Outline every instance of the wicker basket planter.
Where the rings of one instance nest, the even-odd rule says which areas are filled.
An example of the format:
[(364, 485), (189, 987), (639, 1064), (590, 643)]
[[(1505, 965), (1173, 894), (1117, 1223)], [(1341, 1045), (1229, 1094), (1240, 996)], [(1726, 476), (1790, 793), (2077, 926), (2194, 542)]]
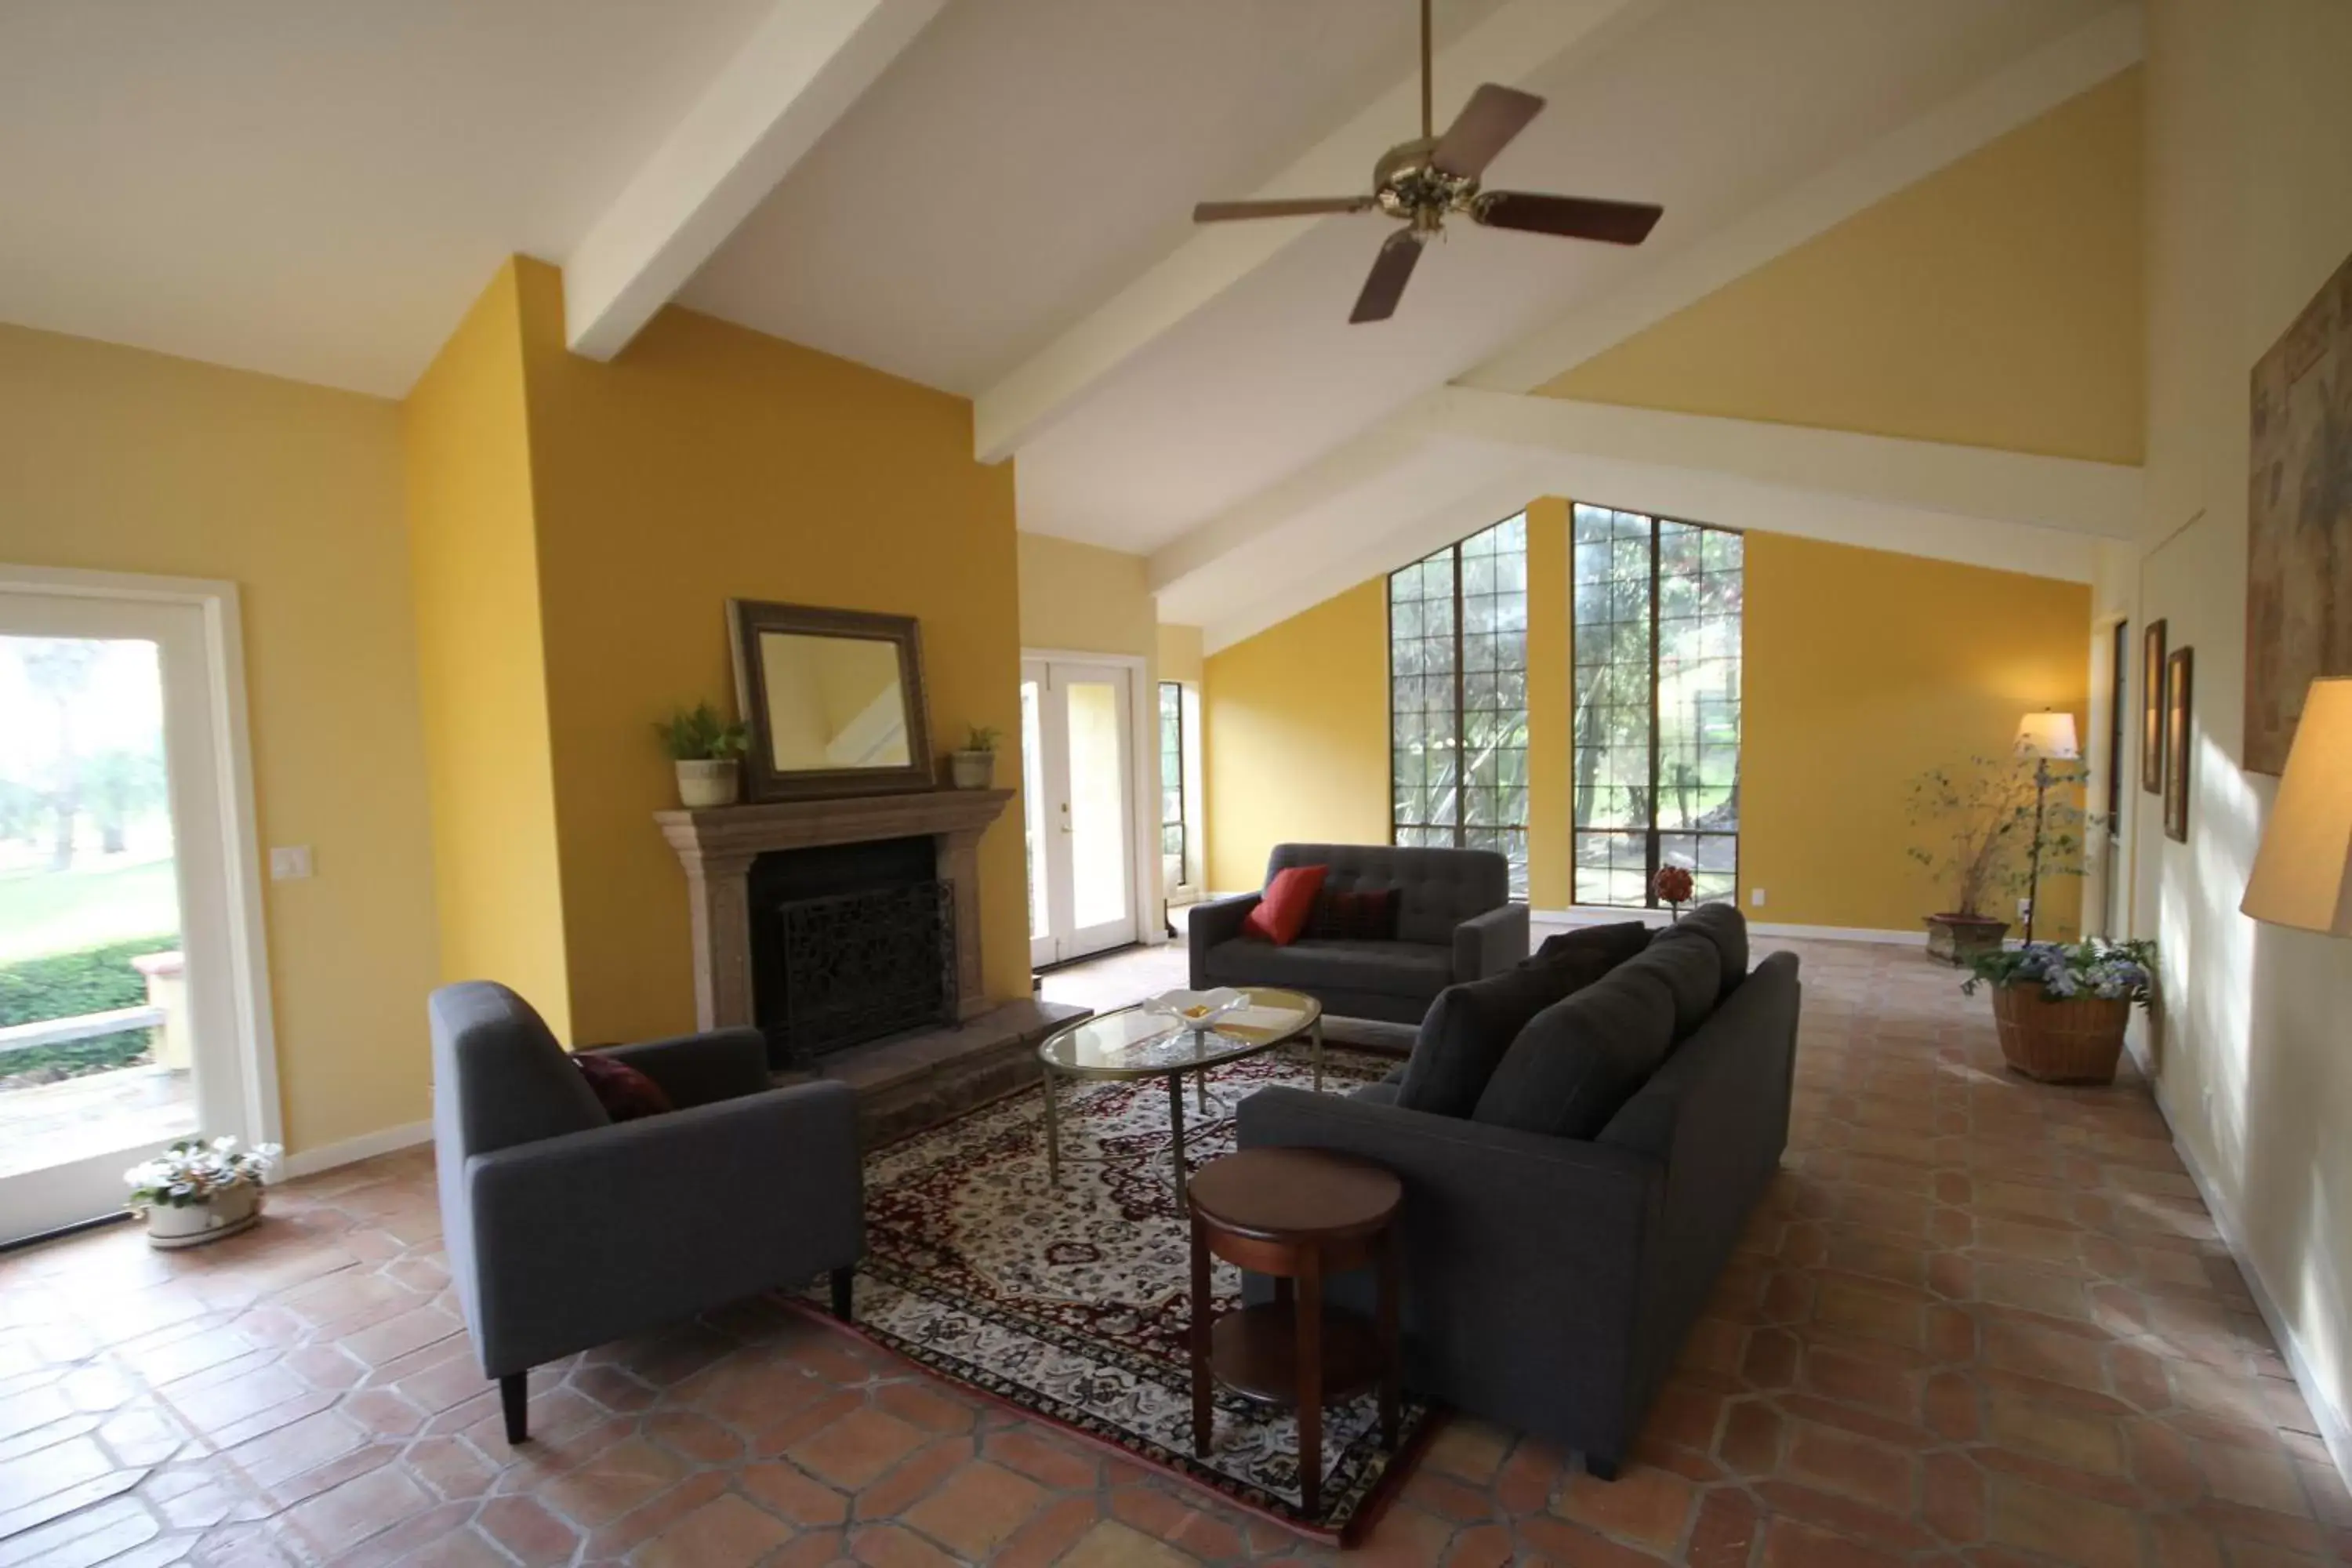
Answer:
[(2114, 1080), (2133, 1003), (2130, 998), (2082, 996), (2060, 1000), (2048, 999), (2040, 982), (1994, 985), (1991, 995), (2000, 1048), (2011, 1069), (2040, 1081), (2063, 1084), (2108, 1084)]

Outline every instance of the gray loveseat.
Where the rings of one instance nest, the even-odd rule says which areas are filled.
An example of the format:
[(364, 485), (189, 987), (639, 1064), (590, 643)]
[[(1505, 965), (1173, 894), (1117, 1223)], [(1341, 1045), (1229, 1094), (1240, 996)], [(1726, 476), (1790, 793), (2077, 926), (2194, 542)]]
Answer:
[[(1423, 1396), (1576, 1448), (1594, 1475), (1613, 1478), (1747, 1221), (1772, 1178), (1786, 1141), (1801, 993), (1795, 955), (1776, 952), (1748, 972), (1744, 921), (1729, 909), (1692, 924), (1531, 1016), (1494, 1067), (1468, 1116), (1405, 1109), (1398, 1103), (1413, 1066), (1349, 1096), (1272, 1088), (1248, 1097), (1237, 1110), (1240, 1145), (1325, 1147), (1369, 1157), (1402, 1177), (1403, 1318), (1408, 1384)], [(1432, 1013), (1423, 1046), (1448, 1016), (1512, 1025), (1508, 1008), (1491, 994), (1474, 1009), (1461, 993), (1508, 991), (1511, 976), (1461, 988)], [(1601, 1079), (1598, 1132), (1576, 1138), (1533, 1131), (1557, 1110), (1551, 1100), (1591, 1092)], [(1329, 1300), (1369, 1311), (1370, 1280), (1350, 1276), (1329, 1283)]]
[(1395, 941), (1302, 940), (1282, 946), (1241, 936), (1242, 924), (1261, 896), (1255, 893), (1196, 904), (1188, 918), (1192, 987), (1261, 984), (1297, 990), (1317, 997), (1332, 1015), (1418, 1025), (1437, 995), (1450, 985), (1503, 971), (1528, 955), (1528, 906), (1510, 902), (1507, 861), (1493, 851), (1360, 845), (1281, 844), (1270, 855), (1265, 880), (1289, 867), (1327, 865), (1326, 890), (1340, 892), (1392, 889), (1400, 894)]
[(772, 1089), (764, 1038), (754, 1029), (733, 1029), (612, 1048), (607, 1054), (651, 1078), (677, 1109), (615, 1123), (533, 1008), (504, 985), (474, 981), (440, 988), (430, 997), (436, 1165), (445, 1243), (462, 1310), (485, 1373), (500, 1383), (508, 1440), (524, 1441), (528, 1369), (773, 1288), (793, 1286), (831, 1270), (835, 1312), (849, 1317), (852, 1268), (863, 1251), (863, 1195), (855, 1092), (836, 1081)]

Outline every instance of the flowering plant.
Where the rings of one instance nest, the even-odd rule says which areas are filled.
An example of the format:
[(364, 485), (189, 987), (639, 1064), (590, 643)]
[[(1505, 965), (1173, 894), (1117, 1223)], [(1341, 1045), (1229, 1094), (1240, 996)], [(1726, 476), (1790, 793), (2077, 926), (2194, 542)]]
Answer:
[(2111, 942), (2095, 938), (2075, 943), (2041, 942), (1980, 953), (1971, 963), (1972, 975), (1963, 983), (1963, 991), (1971, 994), (1981, 982), (1999, 986), (2041, 984), (2047, 999), (2063, 1000), (2086, 996), (2110, 1000), (2126, 999), (2146, 1007), (2149, 1003), (2157, 949), (2154, 941)]
[(207, 1141), (200, 1137), (175, 1141), (164, 1152), (125, 1172), (125, 1181), (133, 1189), (127, 1206), (139, 1212), (153, 1206), (185, 1207), (205, 1204), (220, 1192), (247, 1183), (259, 1184), (279, 1160), (281, 1146), (266, 1143), (240, 1152), (235, 1136), (226, 1136)]
[(1678, 916), (1680, 906), (1691, 899), (1695, 888), (1691, 870), (1679, 866), (1666, 865), (1660, 868), (1653, 881), (1653, 890), (1657, 898), (1671, 906)]

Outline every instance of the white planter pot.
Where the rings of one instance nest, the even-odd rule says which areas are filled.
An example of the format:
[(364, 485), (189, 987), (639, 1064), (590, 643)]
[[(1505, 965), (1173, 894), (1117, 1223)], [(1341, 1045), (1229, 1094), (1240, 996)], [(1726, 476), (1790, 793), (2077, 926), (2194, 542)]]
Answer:
[(992, 787), (994, 752), (959, 750), (950, 754), (951, 777), (958, 789), (982, 790)]
[(246, 1182), (215, 1194), (208, 1202), (179, 1207), (158, 1205), (147, 1210), (148, 1237), (152, 1246), (164, 1250), (208, 1244), (251, 1228), (259, 1219), (263, 1190), (257, 1183)]
[(681, 805), (688, 809), (702, 809), (736, 805), (740, 795), (740, 766), (735, 759), (716, 760), (678, 760), (675, 764)]

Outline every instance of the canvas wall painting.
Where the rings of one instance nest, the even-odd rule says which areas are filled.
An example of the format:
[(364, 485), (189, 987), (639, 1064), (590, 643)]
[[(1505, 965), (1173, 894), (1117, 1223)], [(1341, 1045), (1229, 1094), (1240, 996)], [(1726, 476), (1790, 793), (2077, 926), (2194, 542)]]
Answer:
[(2164, 791), (2166, 772), (2164, 682), (2166, 669), (2168, 623), (2160, 618), (2149, 624), (2143, 632), (2140, 677), (2142, 733), (2140, 750), (2141, 782), (2144, 792), (2160, 795)]
[(2168, 661), (2164, 684), (2168, 760), (2163, 798), (2164, 826), (2168, 838), (2186, 843), (2189, 836), (2193, 689), (2193, 650), (2186, 647), (2173, 651)]
[(2243, 767), (2264, 774), (2283, 773), (2307, 686), (2317, 676), (2352, 674), (2352, 259), (2347, 259), (2255, 367), (2252, 378), (2248, 602)]

